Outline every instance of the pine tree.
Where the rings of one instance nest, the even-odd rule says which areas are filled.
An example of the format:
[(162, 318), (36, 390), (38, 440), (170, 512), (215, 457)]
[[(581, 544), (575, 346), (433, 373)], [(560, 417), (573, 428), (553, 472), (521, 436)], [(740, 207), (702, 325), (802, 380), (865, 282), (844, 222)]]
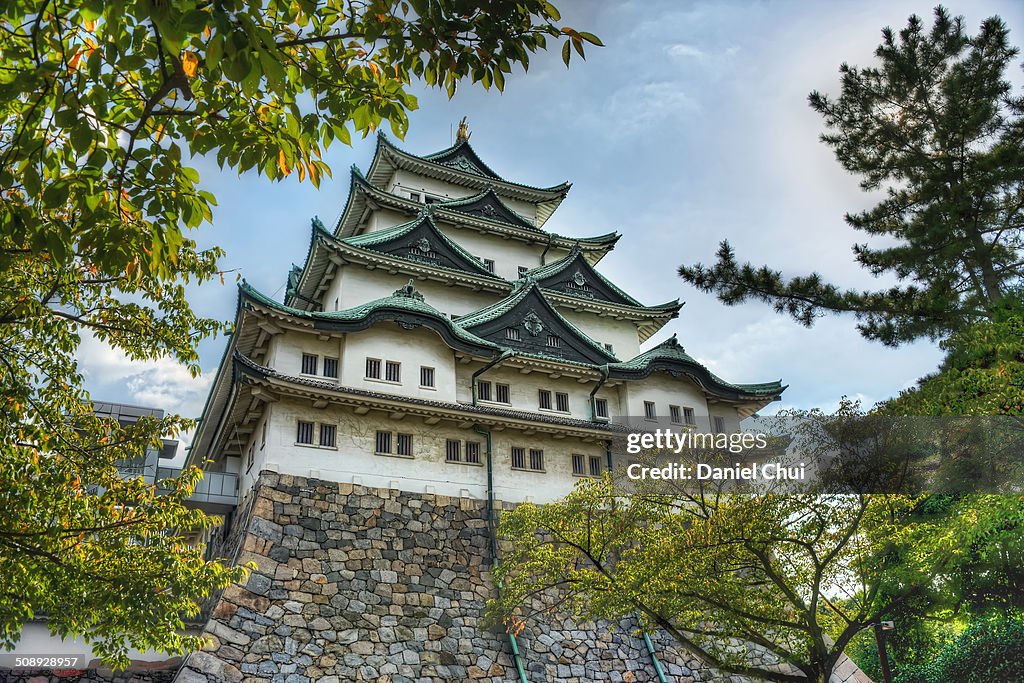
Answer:
[(1021, 298), (1024, 260), (1024, 98), (1015, 95), (1005, 75), (1019, 51), (1009, 43), (1009, 30), (998, 16), (984, 20), (976, 37), (965, 34), (963, 17), (952, 18), (944, 8), (937, 7), (930, 32), (916, 15), (899, 34), (885, 27), (874, 65), (864, 68), (841, 65), (841, 93), (836, 99), (815, 91), (809, 95), (810, 106), (823, 116), (828, 130), (822, 137), (844, 168), (860, 177), (863, 190), (884, 192), (885, 198), (870, 210), (845, 215), (848, 225), (882, 241), (883, 246), (853, 245), (854, 258), (875, 276), (895, 276), (897, 285), (877, 291), (842, 290), (817, 273), (788, 279), (768, 266), (739, 265), (729, 242), (721, 242), (715, 266), (680, 266), (680, 277), (731, 305), (750, 300), (763, 300), (807, 326), (826, 313), (854, 313), (863, 336), (892, 346), (923, 337), (941, 339), (971, 323), (988, 320), (1001, 301)]

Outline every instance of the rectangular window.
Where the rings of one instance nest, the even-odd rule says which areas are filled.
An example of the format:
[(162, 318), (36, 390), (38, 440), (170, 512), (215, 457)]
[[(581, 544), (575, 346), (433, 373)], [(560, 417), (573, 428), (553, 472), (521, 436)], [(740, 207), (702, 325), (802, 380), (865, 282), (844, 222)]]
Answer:
[(401, 366), (400, 362), (392, 361), (386, 361), (385, 370), (385, 380), (392, 382), (401, 382)]
[(254, 450), (252, 446), (250, 446), (247, 452), (246, 469), (247, 474), (251, 470), (254, 464)]
[(467, 463), (478, 464), (481, 462), (480, 452), (481, 442), (475, 442), (467, 441), (465, 445), (466, 446), (465, 459)]
[(525, 277), (525, 276), (529, 269), (525, 266), (520, 265), (519, 267), (518, 265), (518, 277), (521, 278)]
[(454, 439), (448, 439), (446, 442), (446, 461), (453, 462), (461, 462), (461, 441)]
[(556, 400), (556, 410), (563, 412), (569, 412), (569, 398), (568, 393), (556, 392), (555, 396)]
[(613, 344), (609, 343), (604, 343), (604, 349), (610, 353), (614, 353), (614, 351)]
[(644, 401), (644, 408), (645, 418), (650, 420), (656, 419), (657, 415), (656, 414), (655, 403), (650, 401)]
[(526, 463), (525, 449), (521, 447), (511, 447), (511, 460), (513, 468), (525, 469)]
[(265, 419), (262, 426), (260, 450), (263, 450), (266, 444), (266, 440), (269, 419)]
[(547, 347), (556, 348), (560, 347), (560, 337), (553, 335), (548, 335), (546, 343)]
[(428, 195), (424, 195), (424, 202), (427, 204), (431, 204), (435, 203), (439, 201), (439, 198)]
[(482, 259), (483, 264), (485, 269), (491, 273), (495, 273), (495, 261), (492, 259)]
[(329, 357), (324, 357), (323, 362), (323, 374), (325, 377), (334, 378), (338, 378), (338, 359)]
[(596, 398), (594, 406), (595, 412), (595, 417), (608, 418), (608, 404), (607, 399), (601, 398)]
[(505, 333), (506, 339), (513, 341), (520, 341), (521, 339), (520, 333), (518, 328), (512, 327), (507, 327)]
[(330, 424), (320, 424), (320, 446), (325, 447), (330, 447), (332, 448), (336, 446), (336, 425)]
[(382, 454), (392, 454), (392, 433), (388, 431), (377, 431), (376, 435), (375, 452)]
[(693, 408), (688, 407), (684, 407), (683, 412), (685, 424), (690, 425), (696, 425), (695, 417), (695, 413)]
[(397, 433), (397, 455), (410, 457), (413, 456), (413, 435), (409, 434)]
[(492, 401), (491, 382), (489, 381), (477, 381), (477, 396), (478, 400), (488, 401)]
[(433, 367), (421, 366), (420, 371), (420, 386), (431, 388), (435, 387), (435, 370)]
[(572, 454), (572, 475), (581, 476), (585, 474), (585, 456), (581, 454)]
[(313, 444), (314, 430), (314, 422), (298, 421), (297, 428), (297, 435), (296, 442), (299, 444)]
[(670, 421), (674, 424), (682, 424), (682, 415), (680, 406), (676, 405), (669, 405)]
[(551, 391), (542, 389), (539, 392), (539, 409), (551, 409), (552, 405), (551, 400)]
[(510, 404), (510, 388), (508, 384), (496, 383), (495, 386), (495, 392), (496, 396), (495, 401), (499, 403)]
[(723, 433), (726, 431), (725, 424), (725, 419), (720, 416), (716, 416), (713, 418), (714, 422), (714, 431), (717, 435), (719, 433)]
[(380, 379), (381, 375), (381, 362), (379, 359), (367, 358), (366, 363), (366, 369), (365, 376), (369, 379)]
[(317, 375), (318, 356), (313, 354), (307, 354), (305, 352), (302, 356), (301, 373), (308, 375)]
[(539, 471), (544, 469), (543, 462), (543, 450), (539, 449), (530, 449), (529, 454), (529, 468), (532, 470), (537, 470)]
[(595, 477), (599, 477), (601, 474), (601, 457), (599, 456), (593, 455), (589, 457), (589, 475)]
[(421, 194), (417, 192), (410, 192), (409, 195), (410, 199), (417, 202), (421, 202), (422, 198)]

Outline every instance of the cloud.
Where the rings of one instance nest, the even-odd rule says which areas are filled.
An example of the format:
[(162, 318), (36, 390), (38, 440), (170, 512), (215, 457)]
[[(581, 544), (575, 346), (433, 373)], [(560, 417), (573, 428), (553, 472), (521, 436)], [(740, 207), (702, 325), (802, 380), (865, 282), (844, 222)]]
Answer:
[(701, 61), (707, 58), (707, 53), (699, 48), (695, 46), (683, 43), (678, 43), (670, 45), (666, 48), (666, 52), (672, 57), (685, 58), (692, 58)]
[(645, 83), (629, 85), (614, 92), (606, 101), (605, 108), (610, 118), (614, 120), (617, 130), (621, 132), (634, 133), (644, 129), (651, 125), (698, 112), (700, 108), (696, 100), (685, 92), (680, 84), (669, 81), (657, 81)]

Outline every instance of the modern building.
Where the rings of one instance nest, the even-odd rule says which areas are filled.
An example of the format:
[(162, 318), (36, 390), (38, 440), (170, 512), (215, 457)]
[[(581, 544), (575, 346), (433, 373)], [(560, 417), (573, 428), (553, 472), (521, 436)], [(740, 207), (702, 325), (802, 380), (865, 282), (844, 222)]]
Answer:
[(283, 302), (241, 284), (235, 324), (188, 460), (213, 472), (238, 473), (242, 498), (262, 471), (413, 492), (509, 501), (550, 500), (566, 493), (579, 478), (598, 475), (615, 461), (608, 442), (621, 418), (720, 431), (735, 430), (740, 420), (781, 396), (781, 383), (733, 384), (715, 375), (686, 353), (676, 338), (658, 334), (682, 307), (678, 300), (646, 306), (603, 275), (598, 268), (621, 235), (569, 236), (546, 229), (570, 188), (568, 182), (541, 188), (506, 179), (488, 167), (461, 133), (455, 146), (426, 156), (405, 152), (380, 134), (372, 163), (365, 175), (353, 166), (348, 200), (338, 222), (329, 228), (314, 217), (305, 262), (289, 271)]

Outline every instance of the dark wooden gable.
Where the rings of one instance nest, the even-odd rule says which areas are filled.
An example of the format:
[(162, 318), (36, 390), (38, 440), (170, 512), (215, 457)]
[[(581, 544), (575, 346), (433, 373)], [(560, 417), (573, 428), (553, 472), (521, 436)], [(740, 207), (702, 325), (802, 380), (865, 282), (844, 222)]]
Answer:
[(583, 256), (582, 252), (576, 248), (573, 253), (566, 257), (567, 261), (562, 266), (553, 263), (548, 275), (543, 272), (547, 269), (540, 269), (537, 273), (537, 282), (542, 288), (581, 298), (594, 299), (627, 306), (639, 306), (638, 302), (611, 285), (603, 276), (599, 275)]
[(485, 219), (503, 222), (533, 230), (538, 230), (535, 226), (505, 205), (491, 189), (489, 189), (471, 201), (459, 200), (440, 206), (460, 213)]
[(370, 244), (359, 245), (364, 248), (433, 266), (443, 267), (491, 277), (495, 277), (478, 260), (452, 247), (450, 242), (439, 232), (434, 224), (427, 217), (423, 217), (413, 228), (390, 239)]
[(424, 157), (432, 162), (464, 172), (500, 180), (503, 180), (479, 158), (467, 141), (442, 152)]
[[(582, 332), (572, 326), (546, 301), (536, 284), (530, 284), (527, 292), (509, 308), (492, 316), (484, 316), (478, 323), (474, 319), (482, 316), (470, 313), (463, 327), (477, 336), (515, 351), (569, 361), (594, 365), (600, 365), (617, 361), (612, 354), (585, 337)], [(492, 308), (500, 308), (501, 302)], [(514, 331), (510, 336), (509, 329)]]

